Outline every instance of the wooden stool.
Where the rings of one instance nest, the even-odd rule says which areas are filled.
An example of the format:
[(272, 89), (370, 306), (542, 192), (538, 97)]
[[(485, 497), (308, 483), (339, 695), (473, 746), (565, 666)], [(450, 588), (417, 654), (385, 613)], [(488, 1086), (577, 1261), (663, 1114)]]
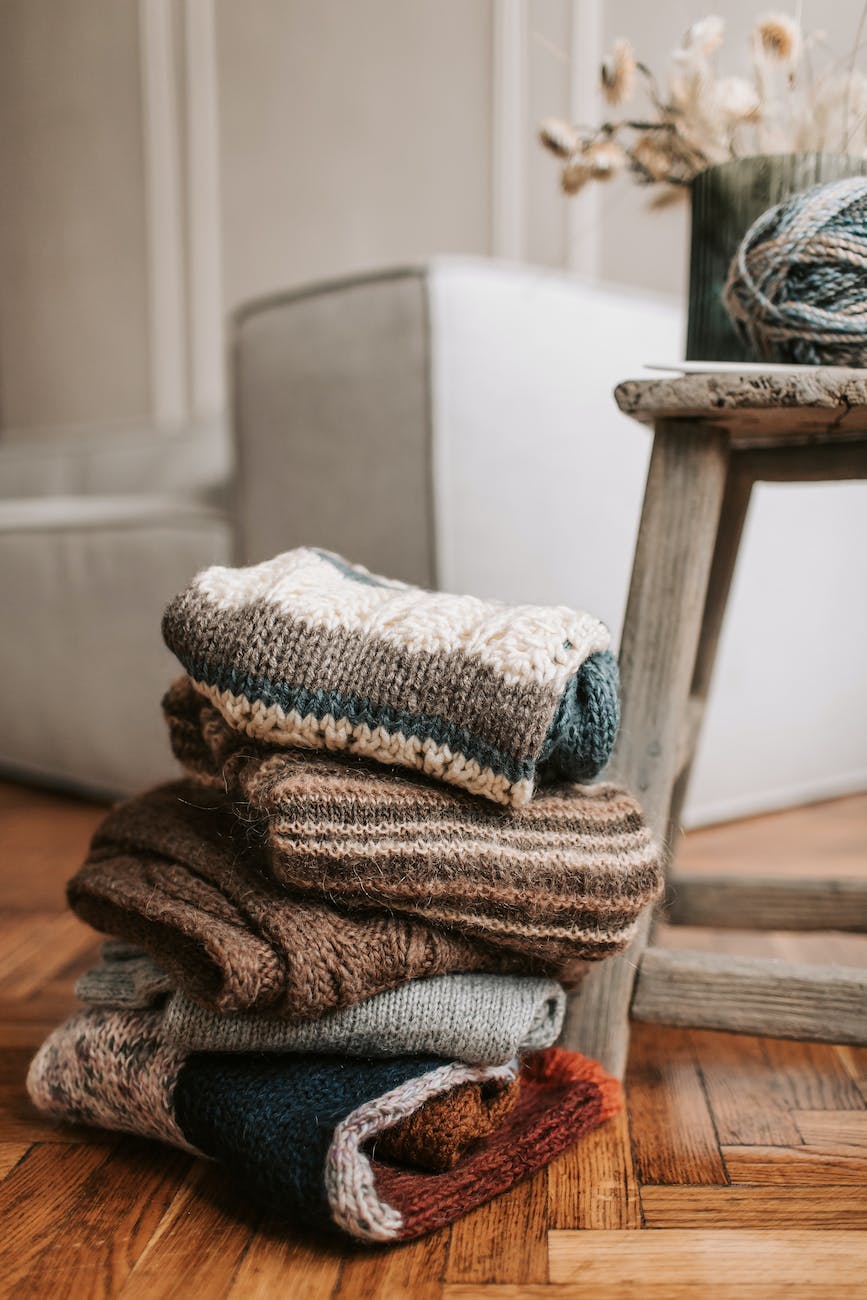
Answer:
[[(626, 382), (614, 393), (620, 409), (654, 428), (654, 440), (633, 567), (620, 655), (623, 723), (612, 769), (642, 801), (649, 824), (665, 847), (669, 865), (712, 673), (718, 640), (753, 483), (867, 478), (867, 371), (819, 368), (789, 373), (703, 375)], [(867, 1043), (867, 971), (652, 947), (652, 918), (647, 915), (628, 951), (595, 967), (570, 1002), (563, 1042), (623, 1074), (628, 1046), (629, 1017), (659, 1023), (836, 1042)], [(665, 918), (672, 923), (759, 929), (867, 931), (867, 882), (678, 877)]]

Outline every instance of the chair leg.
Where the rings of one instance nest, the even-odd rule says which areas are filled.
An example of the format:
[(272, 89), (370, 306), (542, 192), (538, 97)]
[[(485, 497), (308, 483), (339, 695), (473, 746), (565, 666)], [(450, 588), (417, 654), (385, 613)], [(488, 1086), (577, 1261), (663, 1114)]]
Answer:
[[(624, 625), (620, 657), (622, 685), (622, 726), (612, 772), (641, 800), (647, 821), (666, 859), (669, 855), (669, 812), (674, 785), (682, 763), (690, 693), (729, 470), (729, 443), (725, 432), (662, 421), (656, 427)], [(641, 920), (638, 936), (628, 951), (593, 968), (570, 1001), (562, 1043), (602, 1060), (615, 1074), (623, 1074), (628, 1046), (629, 1014), (637, 968), (651, 924), (649, 915)]]
[(560, 1044), (569, 1050), (578, 1051), (598, 1061), (612, 1074), (622, 1079), (625, 1072), (629, 1041), (629, 1012), (637, 969), (648, 938), (650, 911), (639, 919), (639, 929), (629, 947), (623, 952), (598, 964), (588, 974), (579, 989), (569, 999)]

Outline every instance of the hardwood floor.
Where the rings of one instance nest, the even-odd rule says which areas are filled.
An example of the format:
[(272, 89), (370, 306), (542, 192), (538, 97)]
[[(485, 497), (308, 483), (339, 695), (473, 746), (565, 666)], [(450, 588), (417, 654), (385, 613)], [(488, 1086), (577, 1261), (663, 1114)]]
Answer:
[[(63, 910), (63, 882), (76, 868), (101, 809), (16, 786), (0, 786), (0, 1294), (18, 1297), (105, 1297), (288, 1298), (362, 1300), (386, 1297), (593, 1300), (755, 1297), (864, 1296), (867, 1271), (867, 1050), (635, 1025), (627, 1080), (628, 1110), (529, 1182), (432, 1238), (386, 1250), (323, 1246), (266, 1222), (224, 1184), (217, 1168), (149, 1142), (46, 1123), (29, 1106), (23, 1083), (28, 1061), (44, 1035), (74, 1006), (72, 983), (94, 958), (98, 939)], [(867, 873), (867, 795), (693, 833), (682, 846), (681, 865), (695, 871), (816, 871), (853, 876)], [(661, 941), (742, 953), (758, 952), (867, 965), (867, 936), (746, 934), (661, 928)]]

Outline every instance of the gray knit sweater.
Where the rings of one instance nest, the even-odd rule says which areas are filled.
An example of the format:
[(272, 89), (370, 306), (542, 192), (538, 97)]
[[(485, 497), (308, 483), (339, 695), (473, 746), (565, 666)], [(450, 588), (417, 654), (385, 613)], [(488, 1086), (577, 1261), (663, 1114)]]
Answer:
[[(557, 982), (543, 978), (481, 974), (452, 974), (413, 980), (354, 1005), (299, 1024), (257, 1013), (221, 1014), (203, 1007), (182, 993), (174, 991), (165, 1007), (165, 1038), (190, 1050), (217, 1052), (302, 1052), (381, 1057), (426, 1054), (478, 1064), (502, 1064), (525, 1052), (537, 1051), (552, 1045), (561, 1030), (565, 1007), (565, 993)], [(128, 1008), (151, 1005), (164, 995), (168, 983), (157, 965), (144, 955), (115, 957), (110, 948), (101, 963), (78, 981), (77, 994), (84, 1001), (97, 1005)]]

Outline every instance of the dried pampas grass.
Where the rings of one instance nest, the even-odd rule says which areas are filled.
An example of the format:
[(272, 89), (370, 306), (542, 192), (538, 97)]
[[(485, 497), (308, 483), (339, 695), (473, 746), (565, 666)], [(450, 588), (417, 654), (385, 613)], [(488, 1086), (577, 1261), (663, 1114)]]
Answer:
[(603, 61), (600, 71), (600, 82), (603, 95), (609, 104), (618, 105), (629, 100), (634, 90), (637, 72), (637, 65), (631, 44), (621, 37), (615, 43), (611, 53)]
[[(672, 199), (685, 192), (694, 176), (710, 165), (754, 153), (837, 150), (867, 157), (867, 77), (856, 68), (867, 11), (866, 1), (847, 63), (833, 60), (820, 33), (805, 33), (794, 16), (774, 11), (758, 16), (750, 38), (751, 75), (719, 75), (715, 61), (726, 36), (724, 20), (712, 14), (693, 22), (673, 53), (665, 91), (625, 38), (618, 39), (601, 65), (599, 87), (605, 102), (614, 107), (632, 101), (640, 83), (650, 111), (644, 116), (605, 121), (595, 128), (579, 127), (557, 118), (546, 119), (539, 131), (541, 143), (562, 163), (561, 184), (565, 194), (578, 194), (590, 180), (605, 180), (627, 171), (641, 184), (664, 187)], [(825, 68), (816, 66), (821, 50), (827, 55)]]

